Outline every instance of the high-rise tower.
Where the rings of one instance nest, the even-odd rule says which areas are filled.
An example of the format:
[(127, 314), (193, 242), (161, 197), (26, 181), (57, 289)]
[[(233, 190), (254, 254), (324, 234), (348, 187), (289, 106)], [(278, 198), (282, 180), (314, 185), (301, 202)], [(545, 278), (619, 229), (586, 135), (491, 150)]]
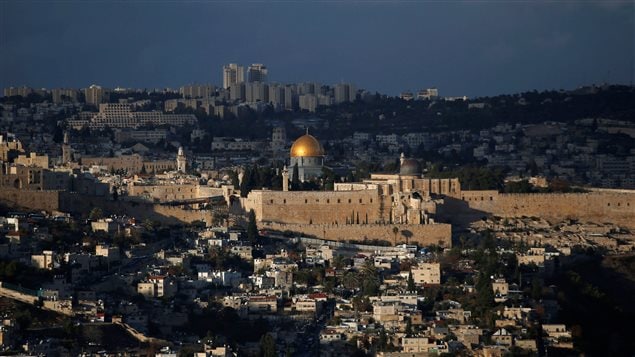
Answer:
[(268, 74), (268, 70), (266, 66), (262, 64), (253, 64), (248, 67), (248, 82), (266, 82), (267, 80)]
[(237, 65), (239, 64), (231, 63), (223, 67), (223, 88), (227, 89), (233, 84), (244, 83), (244, 67)]

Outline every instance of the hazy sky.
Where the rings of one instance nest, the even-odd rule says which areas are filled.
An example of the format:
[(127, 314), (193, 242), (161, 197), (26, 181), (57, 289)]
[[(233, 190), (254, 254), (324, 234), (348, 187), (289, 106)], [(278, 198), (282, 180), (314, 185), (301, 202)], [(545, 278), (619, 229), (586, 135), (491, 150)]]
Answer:
[(441, 95), (488, 95), (538, 89), (572, 88), (585, 84), (607, 82), (629, 84), (633, 79), (633, 60), (635, 49), (635, 2), (580, 2), (558, 1), (521, 2), (485, 1), (461, 2), (312, 2), (288, 1), (266, 2), (150, 1), (0, 1), (0, 86), (65, 87), (84, 87), (93, 83), (108, 87), (116, 86), (146, 88), (175, 87), (192, 82), (222, 84), (221, 68), (224, 63), (263, 63), (268, 66), (270, 81), (287, 82), (314, 81), (324, 83), (351, 82), (362, 88), (389, 94), (434, 86), (438, 87)]

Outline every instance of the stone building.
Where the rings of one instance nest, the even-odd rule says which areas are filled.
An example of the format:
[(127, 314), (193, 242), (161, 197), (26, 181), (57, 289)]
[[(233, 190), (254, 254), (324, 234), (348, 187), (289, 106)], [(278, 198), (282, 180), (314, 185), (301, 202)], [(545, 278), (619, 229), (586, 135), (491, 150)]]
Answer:
[[(443, 195), (460, 195), (460, 185), (458, 179), (428, 179), (422, 177), (420, 164), (415, 160), (402, 157), (400, 171), (396, 173), (384, 174), (372, 174), (370, 179), (355, 183), (336, 183), (333, 191), (289, 191), (288, 182), (289, 170), (283, 170), (283, 191), (261, 190), (252, 190), (246, 198), (240, 198), (235, 194), (225, 198), (236, 213), (254, 211), (258, 222), (265, 228), (297, 231), (327, 239), (379, 239), (397, 244), (397, 241), (408, 241), (431, 244), (449, 245), (451, 232), (450, 227), (442, 224), (436, 224), (435, 217), (438, 205), (443, 205)], [(300, 179), (307, 179), (311, 175), (321, 171), (324, 152), (318, 140), (307, 134), (296, 140), (291, 149), (291, 162), (294, 170), (297, 163)]]
[(13, 134), (8, 134), (6, 135), (0, 135), (0, 161), (6, 162), (10, 162), (14, 159), (18, 157), (19, 154), (23, 154), (24, 150), (20, 141), (16, 139)]
[(128, 196), (152, 202), (188, 201), (212, 197), (213, 196), (221, 196), (223, 192), (221, 188), (217, 188), (199, 184), (194, 182), (175, 182), (169, 181), (149, 183), (138, 181), (130, 181), (127, 186)]
[(32, 167), (47, 168), (49, 167), (49, 160), (48, 155), (38, 155), (32, 152), (28, 155), (20, 155), (13, 161), (17, 165), (28, 166)]
[(413, 280), (418, 284), (440, 284), (441, 280), (440, 263), (422, 263), (417, 267), (412, 269)]
[(275, 127), (274, 129), (273, 127), (272, 135), (271, 146), (273, 150), (281, 150), (285, 147), (287, 139), (286, 134), (286, 129), (283, 127)]
[(71, 128), (78, 130), (87, 127), (91, 129), (102, 129), (106, 127), (113, 128), (130, 128), (134, 129), (145, 126), (159, 126), (166, 125), (178, 127), (189, 125), (196, 125), (197, 121), (196, 117), (191, 114), (165, 114), (161, 111), (135, 111), (133, 105), (126, 103), (104, 103), (99, 105), (99, 112), (87, 118), (81, 119), (68, 119), (67, 122)]
[[(433, 224), (437, 206), (444, 202), (438, 195), (460, 195), (461, 191), (458, 179), (432, 179), (422, 178), (420, 165), (415, 160), (403, 158), (400, 172), (396, 174), (372, 174), (370, 179), (355, 183), (335, 183), (334, 191), (290, 191), (254, 190), (250, 192), (247, 198), (240, 198), (240, 205), (246, 211), (255, 210), (257, 221), (293, 224)], [(298, 167), (301, 179), (305, 175), (320, 166), (314, 166), (322, 161), (323, 150), (315, 138), (307, 134), (296, 141), (291, 150), (291, 164), (300, 163)], [(307, 159), (314, 160), (307, 166)]]
[(10, 188), (22, 190), (42, 191), (61, 190), (85, 194), (101, 196), (105, 195), (109, 190), (108, 185), (101, 183), (91, 175), (77, 171), (61, 170), (57, 171), (35, 166), (26, 166), (11, 164), (0, 164), (0, 188)]
[(295, 171), (297, 166), (299, 180), (303, 182), (321, 176), (324, 165), (324, 160), (325, 152), (322, 146), (316, 138), (309, 134), (307, 129), (307, 133), (296, 140), (291, 147), (290, 156), (290, 168)]
[(179, 147), (177, 156), (176, 160), (177, 164), (177, 171), (181, 173), (185, 173), (187, 168), (187, 159), (185, 155), (183, 147)]
[(63, 165), (67, 165), (71, 163), (72, 159), (72, 149), (70, 145), (70, 142), (69, 133), (65, 131), (64, 136), (62, 148), (62, 163)]

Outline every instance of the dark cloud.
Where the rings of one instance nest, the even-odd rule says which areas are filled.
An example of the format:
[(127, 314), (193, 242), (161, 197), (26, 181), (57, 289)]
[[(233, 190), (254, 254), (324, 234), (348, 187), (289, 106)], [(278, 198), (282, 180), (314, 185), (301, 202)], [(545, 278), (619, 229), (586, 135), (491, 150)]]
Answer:
[(271, 79), (282, 82), (315, 81), (326, 83), (350, 81), (361, 87), (391, 94), (432, 86), (438, 86), (442, 94), (475, 96), (535, 89), (569, 88), (584, 84), (608, 81), (622, 83), (631, 82), (634, 47), (634, 4), (630, 2), (541, 2), (537, 3), (475, 2), (306, 3), (296, 2), (108, 2), (94, 1), (22, 2), (0, 1), (0, 86), (25, 85), (40, 87), (101, 85), (151, 88), (174, 87), (191, 82), (221, 83), (221, 65), (231, 62), (248, 63), (261, 62), (269, 66)]

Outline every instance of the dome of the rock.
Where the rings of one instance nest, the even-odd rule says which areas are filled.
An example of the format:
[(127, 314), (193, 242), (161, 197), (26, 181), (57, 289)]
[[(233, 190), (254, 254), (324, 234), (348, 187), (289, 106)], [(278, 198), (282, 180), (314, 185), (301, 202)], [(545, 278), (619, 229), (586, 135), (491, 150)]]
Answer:
[(296, 140), (291, 147), (290, 154), (291, 157), (319, 157), (325, 155), (324, 150), (322, 146), (316, 138), (309, 134), (305, 134)]

